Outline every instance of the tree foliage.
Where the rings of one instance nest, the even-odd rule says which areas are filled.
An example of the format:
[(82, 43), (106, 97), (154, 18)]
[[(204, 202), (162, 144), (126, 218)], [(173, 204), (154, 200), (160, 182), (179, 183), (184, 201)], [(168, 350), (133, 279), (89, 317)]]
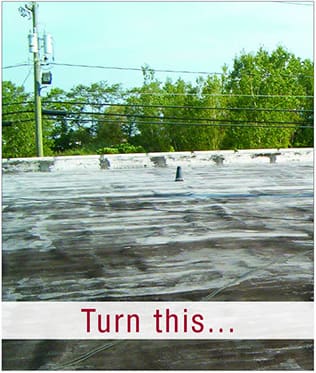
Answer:
[[(313, 72), (311, 63), (310, 69), (306, 69), (305, 63), (281, 47), (279, 47), (270, 54), (261, 48), (255, 55), (244, 53), (234, 60), (234, 67), (226, 82), (226, 92), (232, 92), (235, 96), (229, 101), (232, 108), (241, 108), (230, 112), (230, 120), (238, 120), (245, 123), (245, 127), (235, 127), (227, 131), (223, 145), (229, 148), (236, 147), (241, 148), (288, 147), (294, 144), (298, 129), (294, 127), (286, 128), (292, 124), (301, 122), (309, 125), (313, 123), (305, 113), (311, 113), (313, 101), (304, 97), (313, 95), (311, 87)], [(312, 145), (311, 138), (305, 143)], [(267, 125), (266, 129), (263, 125)]]
[[(169, 78), (163, 83), (155, 77), (155, 72), (147, 66), (142, 67), (143, 85), (124, 91), (119, 84), (110, 85), (106, 82), (93, 83), (89, 86), (79, 85), (67, 91), (56, 88), (51, 89), (42, 100), (44, 110), (50, 110), (50, 115), (43, 115), (44, 137), (44, 154), (94, 154), (106, 149), (110, 152), (128, 152), (142, 149), (147, 152), (164, 151), (184, 151), (224, 149), (298, 147), (302, 146), (313, 146), (313, 63), (309, 60), (302, 60), (281, 46), (270, 53), (262, 48), (255, 53), (242, 53), (234, 59), (231, 71), (225, 65), (221, 75), (213, 75), (197, 78), (195, 82), (187, 82), (180, 78), (174, 81)], [(3, 122), (12, 121), (12, 127), (3, 127), (3, 157), (35, 156), (35, 132), (32, 96), (10, 82), (3, 82)]]
[[(2, 157), (31, 157), (36, 155), (35, 132), (35, 121), (33, 109), (33, 96), (25, 92), (23, 87), (19, 87), (8, 81), (4, 81), (2, 84), (2, 121), (3, 125), (2, 130)], [(51, 129), (49, 125), (43, 125), (43, 133), (44, 137), (43, 144), (44, 153), (48, 155), (52, 154), (51, 148), (52, 144), (50, 137), (50, 133)]]

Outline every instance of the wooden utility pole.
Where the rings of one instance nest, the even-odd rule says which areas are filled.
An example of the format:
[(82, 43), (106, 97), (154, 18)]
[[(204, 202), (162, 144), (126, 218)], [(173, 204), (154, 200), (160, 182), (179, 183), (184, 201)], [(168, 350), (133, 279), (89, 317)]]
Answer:
[(42, 123), (42, 117), (41, 92), (41, 66), (39, 52), (40, 47), (39, 47), (38, 24), (38, 15), (37, 11), (38, 9), (38, 5), (36, 2), (32, 2), (31, 10), (32, 14), (33, 26), (33, 36), (36, 40), (37, 47), (33, 49), (34, 72), (34, 100), (35, 114), (36, 136), (36, 148), (38, 157), (44, 157), (43, 146)]

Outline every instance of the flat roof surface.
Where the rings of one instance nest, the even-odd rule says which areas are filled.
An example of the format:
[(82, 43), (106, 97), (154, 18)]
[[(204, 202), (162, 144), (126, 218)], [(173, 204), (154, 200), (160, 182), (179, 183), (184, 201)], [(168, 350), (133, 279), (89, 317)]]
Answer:
[[(313, 164), (309, 162), (289, 162), (289, 163), (233, 165), (194, 167), (182, 167), (183, 182), (174, 182), (176, 169), (171, 167), (115, 170), (19, 173), (3, 175), (3, 301), (99, 301), (116, 300), (147, 301), (310, 301), (313, 296)], [(206, 351), (197, 347), (203, 342), (194, 342), (189, 348), (186, 341), (184, 350), (192, 347), (190, 363), (169, 365), (176, 369), (239, 369), (242, 359), (247, 367), (249, 356), (254, 353), (250, 344), (243, 348), (241, 343), (237, 349), (246, 348), (250, 355), (239, 356), (233, 365), (224, 365), (218, 360), (206, 363)], [(87, 366), (102, 369), (134, 369), (133, 365), (113, 363), (118, 357), (114, 353), (110, 368), (100, 359)], [(295, 369), (312, 365), (312, 354), (308, 354), (300, 363), (299, 358), (287, 364)], [(272, 356), (263, 352), (265, 361), (258, 369), (283, 367), (271, 362)], [(76, 345), (64, 342), (62, 350), (87, 347), (94, 341), (83, 341)], [(15, 346), (7, 342), (7, 364), (13, 363)], [(157, 341), (152, 343), (151, 355), (158, 357), (162, 345)], [(290, 342), (292, 352), (310, 348), (310, 342), (303, 348), (300, 343)], [(265, 351), (267, 347), (254, 342), (255, 349)], [(55, 357), (56, 365), (63, 363), (63, 356)], [(42, 366), (54, 358), (48, 354)], [(134, 343), (139, 352), (142, 341)], [(283, 364), (293, 357), (285, 355)], [(160, 369), (158, 364), (153, 363), (152, 369)], [(119, 355), (123, 347), (116, 347)]]

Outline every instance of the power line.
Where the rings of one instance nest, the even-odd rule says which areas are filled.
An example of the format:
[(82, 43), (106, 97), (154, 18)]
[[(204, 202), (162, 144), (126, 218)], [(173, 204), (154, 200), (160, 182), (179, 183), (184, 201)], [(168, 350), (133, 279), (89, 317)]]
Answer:
[[(288, 122), (281, 122), (286, 124), (281, 125), (277, 125), (257, 124), (254, 127), (254, 124), (242, 124), (248, 122), (242, 121), (238, 125), (238, 122), (226, 123), (199, 123), (177, 122), (159, 122), (137, 121), (137, 125), (141, 124), (142, 125), (156, 125), (165, 126), (163, 125), (171, 126), (196, 127), (231, 127), (254, 128), (265, 128), (269, 129), (276, 128), (291, 128), (295, 129), (300, 128), (313, 128), (313, 126), (301, 125), (294, 125), (294, 122), (291, 126), (291, 122), (287, 123)], [(118, 123), (118, 120), (104, 119), (78, 119), (78, 121), (82, 122), (86, 122), (107, 123)], [(70, 120), (75, 120), (77, 119), (71, 118), (64, 118)], [(264, 123), (270, 123), (269, 121)]]
[(2, 106), (10, 106), (19, 105), (30, 104), (33, 102), (31, 101), (20, 101), (18, 102), (14, 102), (2, 103)]
[[(51, 62), (51, 65), (57, 66), (70, 67), (80, 68), (97, 69), (109, 70), (130, 71), (135, 71), (140, 72), (144, 71), (144, 68), (126, 67), (109, 66), (99, 65), (76, 64), (70, 63), (65, 63)], [(221, 76), (225, 75), (229, 75), (229, 73), (219, 72), (195, 71), (187, 70), (161, 69), (155, 69), (149, 68), (149, 71), (156, 73), (170, 73), (183, 74), (216, 75)], [(31, 64), (27, 63), (18, 64), (2, 67), (2, 69), (8, 69), (26, 66), (31, 66)], [(280, 72), (280, 76), (297, 77), (297, 75), (285, 73)], [(299, 74), (298, 77), (314, 78), (314, 75), (303, 75)], [(249, 73), (244, 75), (250, 76), (254, 76), (255, 74)], [(268, 77), (273, 76), (269, 72)]]
[[(97, 116), (116, 117), (120, 117), (136, 119), (136, 118), (145, 119), (159, 119), (161, 124), (164, 124), (164, 120), (180, 120), (191, 121), (191, 120), (200, 122), (202, 121), (225, 122), (227, 121), (227, 119), (205, 118), (183, 118), (172, 116), (161, 116), (153, 115), (135, 114), (113, 113), (88, 112), (86, 111), (75, 112), (67, 111), (65, 117), (71, 115), (79, 116), (79, 118), (73, 118), (71, 119), (82, 120), (85, 118), (80, 118), (81, 116), (88, 115)], [(292, 124), (296, 125), (298, 124), (302, 124), (305, 122), (273, 121), (269, 120), (265, 120), (264, 123), (273, 124)], [(33, 113), (33, 110), (22, 110), (20, 111), (10, 112), (1, 114), (4, 116), (7, 115), (13, 115), (29, 113)], [(228, 120), (232, 123), (262, 123), (262, 121), (252, 120), (237, 120), (231, 119), (233, 120)]]
[[(195, 93), (171, 93), (163, 92), (159, 93), (155, 92), (126, 92), (128, 93), (122, 93), (121, 97), (128, 96), (126, 97), (135, 96), (165, 96), (194, 96), (199, 98), (208, 97), (236, 97), (259, 98), (291, 98), (310, 99), (314, 99), (314, 95), (267, 95), (255, 94), (251, 95), (247, 94), (234, 94), (230, 93), (224, 94), (219, 94), (203, 93), (199, 94)], [(6, 106), (24, 104), (32, 103), (32, 101), (18, 101), (16, 102), (2, 103), (2, 106)], [(65, 103), (65, 101), (46, 101), (44, 97), (45, 102), (55, 103), (57, 104), (62, 102)], [(88, 104), (92, 104), (88, 102), (81, 102)]]
[(9, 115), (23, 114), (28, 113), (34, 113), (34, 111), (32, 110), (22, 110), (13, 112), (2, 113), (2, 116)]
[(29, 72), (28, 72), (26, 77), (21, 85), (22, 86), (24, 86), (25, 83), (29, 77), (33, 69), (33, 68), (32, 66), (29, 70)]
[[(281, 122), (285, 124), (279, 125), (281, 124), (275, 125), (259, 124), (253, 125), (255, 124), (242, 124), (246, 122), (238, 123), (232, 122), (234, 123), (199, 123), (177, 122), (163, 122), (137, 121), (136, 125), (137, 124), (146, 125), (165, 125), (170, 126), (175, 125), (173, 126), (194, 127), (227, 127), (236, 128), (234, 127), (241, 128), (265, 128), (269, 129), (278, 128), (278, 129), (285, 128), (291, 128), (295, 129), (302, 128), (308, 128), (312, 129), (315, 127), (308, 125), (303, 124), (297, 125), (292, 125), (286, 122)], [(64, 117), (64, 119), (74, 121), (100, 123), (118, 123), (118, 120), (110, 119), (100, 119), (92, 118), (94, 119), (81, 118), (77, 119)], [(17, 120), (14, 122), (19, 123), (32, 122), (35, 120), (30, 118), (30, 119)], [(129, 124), (127, 123), (119, 123), (122, 124)]]
[(19, 64), (13, 65), (2, 67), (2, 69), (8, 69), (20, 67), (31, 66), (33, 66), (29, 63), (23, 63)]
[[(170, 105), (157, 105), (135, 104), (120, 104), (104, 103), (74, 102), (66, 102), (46, 101), (46, 105), (48, 103), (66, 105), (79, 105), (98, 106), (102, 106), (136, 108), (147, 108), (168, 109), (209, 110), (232, 111), (239, 111), (262, 112), (278, 112), (301, 113), (307, 112), (312, 113), (315, 111), (312, 109), (284, 109), (266, 108), (244, 107), (204, 107), (192, 106)], [(109, 115), (136, 116), (139, 114), (119, 113), (97, 112), (85, 112), (82, 111), (78, 112), (67, 112), (67, 114), (71, 114), (73, 115), (78, 114)], [(32, 110), (26, 109), (28, 110), (22, 110), (11, 112), (2, 113), (2, 115), (12, 115), (26, 113), (32, 113)], [(160, 119), (166, 118), (167, 117), (161, 116)]]
[(80, 116), (76, 118), (68, 118), (68, 119), (81, 121), (86, 118), (80, 118), (81, 115), (88, 115), (95, 116), (87, 120), (93, 121), (93, 118), (98, 116), (126, 118), (138, 119), (156, 119), (160, 121), (159, 123), (162, 125), (164, 124), (166, 120), (175, 120), (186, 121), (186, 122), (190, 121), (203, 122), (201, 121), (223, 122), (223, 123), (228, 121), (232, 123), (253, 123), (253, 124), (257, 123), (262, 124), (260, 123), (273, 124), (292, 124), (294, 125), (305, 124), (305, 122), (273, 121), (269, 120), (269, 121), (265, 120), (264, 122), (255, 120), (239, 120), (204, 118), (185, 118), (170, 116), (165, 116), (163, 117), (151, 115), (135, 114), (110, 113), (109, 113), (82, 112), (67, 112), (67, 116), (72, 115)]
[(201, 98), (206, 97), (238, 97), (261, 98), (303, 98), (314, 99), (314, 96), (291, 95), (263, 95), (257, 94), (249, 95), (234, 93), (199, 93), (174, 93), (160, 92), (162, 93), (154, 92), (130, 92), (132, 93), (127, 93), (124, 95), (129, 96), (134, 96), (132, 95), (139, 96), (193, 96)]
[[(104, 116), (124, 117), (127, 118), (139, 118), (144, 119), (142, 118), (153, 119), (159, 119), (162, 124), (164, 120), (183, 120), (187, 121), (192, 120), (200, 122), (201, 121), (225, 122), (228, 120), (227, 119), (223, 119), (201, 118), (182, 118), (171, 116), (163, 116), (163, 117), (155, 115), (134, 114), (112, 113), (96, 113), (92, 111), (87, 111), (77, 112), (73, 112), (67, 112), (67, 115), (75, 115), (79, 116), (83, 115)], [(255, 120), (235, 120), (233, 119), (229, 122), (236, 123), (259, 123)], [(282, 123), (293, 124), (300, 124), (303, 122), (295, 122), (273, 121), (265, 121), (263, 122), (267, 123), (284, 124)]]
[[(127, 67), (118, 67), (98, 65), (77, 64), (67, 63), (62, 63), (52, 62), (51, 64), (56, 66), (73, 67), (81, 68), (98, 69), (109, 70), (132, 71), (143, 71), (143, 68)], [(212, 75), (220, 75), (218, 76), (226, 75), (230, 75), (223, 72), (215, 72), (197, 71), (183, 70), (161, 69), (157, 69), (149, 68), (149, 71), (156, 73), (172, 73), (189, 74)], [(294, 74), (280, 73), (280, 75), (284, 76), (293, 77), (297, 77)], [(299, 75), (301, 77), (306, 77), (313, 78), (313, 75)], [(254, 76), (255, 74), (250, 73), (245, 75), (250, 76)], [(268, 74), (269, 77), (273, 74)]]
[[(303, 112), (313, 113), (313, 109), (284, 109), (266, 108), (244, 107), (203, 107), (191, 106), (169, 105), (156, 105), (134, 104), (117, 104), (105, 103), (101, 104), (95, 103), (71, 102), (64, 102), (48, 101), (45, 103), (53, 103), (75, 105), (81, 104), (85, 105), (94, 106), (109, 106), (137, 108), (146, 108), (171, 109), (206, 110), (235, 111), (262, 112), (274, 112), (305, 113)], [(115, 116), (138, 117), (142, 117), (162, 119), (178, 119), (178, 117), (154, 116), (150, 116), (142, 114), (120, 113), (97, 112), (93, 112), (81, 111), (79, 112), (69, 111), (65, 114), (72, 115), (104, 115)], [(28, 113), (33, 113), (33, 111), (28, 109), (26, 110), (22, 110), (2, 113), (3, 116), (8, 115), (12, 115)], [(208, 120), (208, 118), (195, 119), (198, 120)]]
[[(145, 70), (141, 68), (129, 67), (115, 67), (111, 66), (95, 65), (78, 64), (64, 63), (57, 63), (55, 62), (51, 65), (60, 66), (70, 67), (87, 68), (102, 69), (106, 70), (137, 71), (142, 71)], [(155, 69), (149, 68), (149, 72), (150, 71), (161, 73), (180, 73), (187, 74), (218, 75), (224, 75), (223, 73), (219, 72), (194, 71), (186, 70), (182, 70), (160, 69)]]
[(129, 96), (136, 95), (143, 96), (141, 95), (160, 96), (195, 96), (200, 97), (198, 96), (213, 97), (239, 97), (260, 98), (307, 98), (312, 99), (315, 97), (311, 95), (305, 95), (307, 96), (301, 95), (270, 95), (250, 94), (252, 95), (246, 94), (231, 94), (233, 93), (225, 94), (218, 94), (196, 93), (171, 93), (163, 92), (159, 93), (155, 92), (130, 92), (132, 93), (127, 93), (124, 95)]
[(244, 107), (208, 107), (200, 106), (178, 105), (170, 105), (148, 104), (128, 104), (106, 103), (100, 103), (65, 101), (51, 101), (49, 100), (44, 102), (46, 103), (68, 105), (84, 105), (102, 107), (100, 106), (119, 107), (144, 108), (172, 109), (179, 109), (210, 110), (235, 111), (256, 111), (279, 112), (292, 112), (296, 113), (301, 112), (312, 112), (315, 110), (309, 109), (287, 109), (289, 108), (283, 109), (266, 108)]

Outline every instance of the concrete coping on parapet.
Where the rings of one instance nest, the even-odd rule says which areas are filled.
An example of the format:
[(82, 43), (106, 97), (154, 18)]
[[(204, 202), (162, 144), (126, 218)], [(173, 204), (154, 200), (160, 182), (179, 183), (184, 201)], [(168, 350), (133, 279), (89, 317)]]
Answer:
[(104, 154), (100, 155), (72, 156), (41, 157), (35, 158), (14, 158), (2, 160), (2, 168), (3, 172), (48, 172), (60, 171), (89, 170), (126, 169), (148, 168), (176, 166), (218, 166), (234, 164), (279, 163), (286, 162), (313, 161), (313, 148), (291, 148), (289, 149), (261, 149), (239, 150), (202, 151), (182, 152), (167, 152), (145, 153), (121, 154)]

